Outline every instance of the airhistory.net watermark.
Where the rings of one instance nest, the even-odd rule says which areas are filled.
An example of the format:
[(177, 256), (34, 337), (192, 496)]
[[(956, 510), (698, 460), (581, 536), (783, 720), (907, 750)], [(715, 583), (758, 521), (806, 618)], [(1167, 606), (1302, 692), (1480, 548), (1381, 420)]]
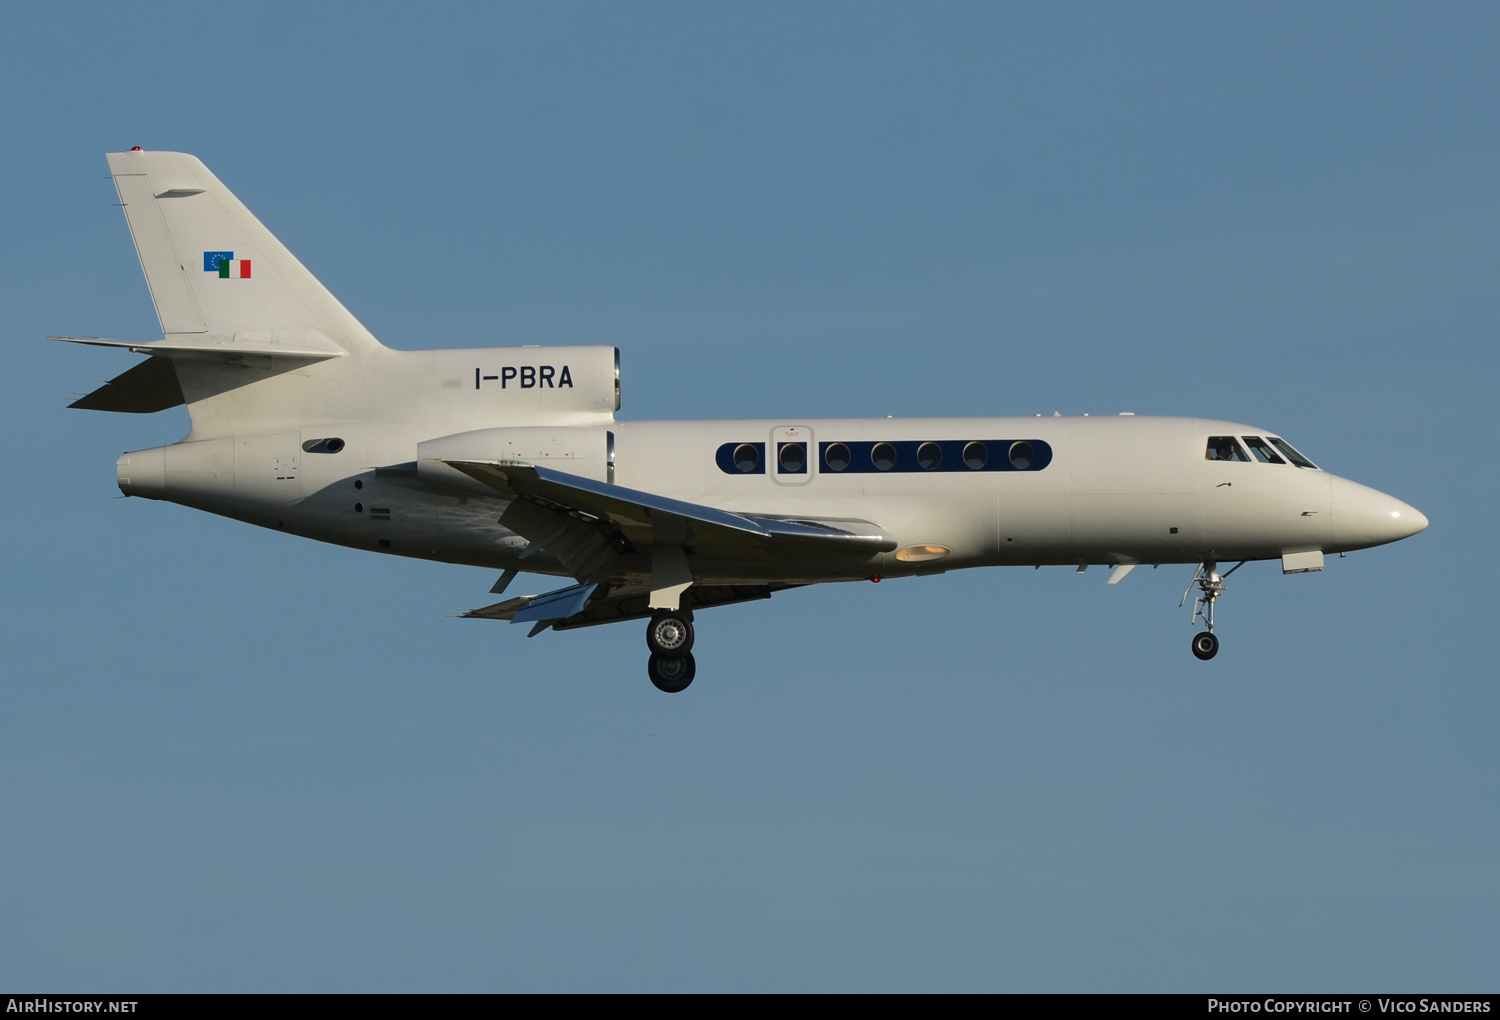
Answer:
[(69, 998), (28, 997), (19, 999), (9, 998), (5, 1009), (6, 1013), (134, 1013), (139, 1000), (84, 1000)]

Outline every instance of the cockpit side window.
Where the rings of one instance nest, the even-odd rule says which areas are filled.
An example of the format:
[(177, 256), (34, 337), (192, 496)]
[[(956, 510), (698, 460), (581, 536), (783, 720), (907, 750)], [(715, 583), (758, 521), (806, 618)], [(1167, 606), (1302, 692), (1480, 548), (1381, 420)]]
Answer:
[(1258, 436), (1243, 436), (1244, 442), (1256, 459), (1262, 463), (1284, 465), (1285, 461), (1269, 446), (1264, 439)]
[(1269, 441), (1294, 464), (1300, 468), (1317, 469), (1316, 465), (1300, 453), (1284, 440), (1276, 437), (1268, 437)]
[(1212, 461), (1229, 461), (1248, 462), (1249, 458), (1237, 440), (1232, 436), (1218, 436), (1208, 438), (1206, 453), (1206, 459)]

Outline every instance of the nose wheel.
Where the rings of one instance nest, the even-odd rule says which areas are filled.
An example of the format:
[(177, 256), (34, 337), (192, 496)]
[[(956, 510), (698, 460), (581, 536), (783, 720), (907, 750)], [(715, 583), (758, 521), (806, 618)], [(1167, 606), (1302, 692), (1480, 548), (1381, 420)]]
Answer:
[(1201, 618), (1208, 630), (1195, 634), (1191, 642), (1191, 649), (1194, 656), (1203, 661), (1213, 659), (1219, 649), (1219, 641), (1214, 632), (1214, 611), (1217, 600), (1226, 589), (1225, 579), (1247, 561), (1242, 561), (1223, 574), (1218, 573), (1216, 561), (1207, 561), (1199, 565), (1180, 602), (1180, 608), (1196, 584), (1199, 591), (1195, 598), (1194, 612), (1190, 622), (1196, 624)]

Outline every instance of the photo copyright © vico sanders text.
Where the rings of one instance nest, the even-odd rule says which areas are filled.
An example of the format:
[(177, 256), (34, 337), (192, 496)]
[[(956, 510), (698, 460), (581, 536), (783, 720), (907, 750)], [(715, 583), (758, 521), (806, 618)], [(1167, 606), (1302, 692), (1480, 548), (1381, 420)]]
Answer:
[(1413, 999), (1383, 999), (1337, 1000), (1261, 999), (1226, 999), (1208, 998), (1208, 1013), (1348, 1013), (1352, 1012), (1369, 1013), (1374, 1008), (1381, 1013), (1490, 1013), (1489, 1000), (1438, 999), (1419, 998)]
[(7, 1001), (6, 1013), (135, 1013), (138, 1000), (82, 1000), (37, 998), (19, 999), (12, 998)]

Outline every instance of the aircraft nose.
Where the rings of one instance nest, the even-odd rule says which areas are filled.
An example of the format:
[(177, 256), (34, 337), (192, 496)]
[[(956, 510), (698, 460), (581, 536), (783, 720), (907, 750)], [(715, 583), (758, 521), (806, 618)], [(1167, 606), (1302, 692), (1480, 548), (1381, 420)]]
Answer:
[(1334, 542), (1340, 549), (1348, 550), (1395, 542), (1424, 530), (1430, 524), (1425, 515), (1411, 506), (1378, 490), (1335, 476), (1332, 485), (1332, 535)]

